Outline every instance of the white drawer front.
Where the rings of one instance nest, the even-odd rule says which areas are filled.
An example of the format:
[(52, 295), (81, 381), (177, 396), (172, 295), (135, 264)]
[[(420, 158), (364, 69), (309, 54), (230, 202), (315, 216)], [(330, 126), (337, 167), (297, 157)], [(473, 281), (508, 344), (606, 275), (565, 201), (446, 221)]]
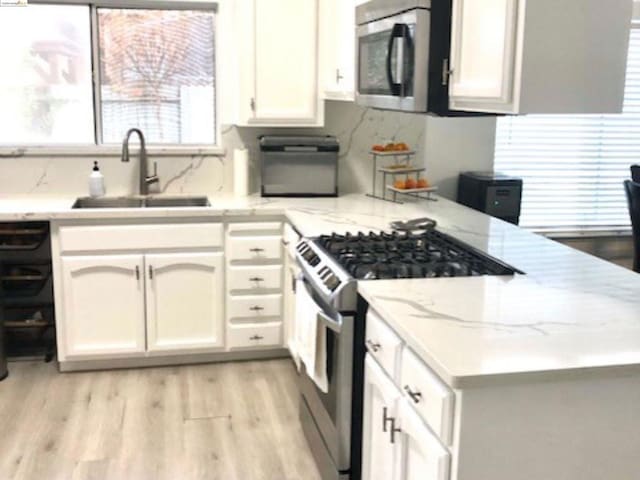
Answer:
[(378, 362), (392, 379), (396, 379), (398, 371), (402, 344), (401, 340), (390, 327), (387, 326), (380, 318), (377, 313), (370, 309), (367, 315), (366, 337), (365, 335), (366, 346), (369, 352)]
[(229, 237), (227, 244), (227, 256), (230, 261), (243, 261), (252, 260), (256, 261), (263, 260), (280, 260), (282, 256), (281, 236), (257, 236), (253, 237)]
[(454, 392), (413, 353), (406, 347), (402, 352), (401, 371), (401, 389), (408, 401), (424, 419), (445, 444), (451, 444), (453, 418), (454, 414)]
[(235, 349), (254, 348), (258, 349), (268, 347), (277, 347), (282, 346), (282, 324), (279, 322), (275, 323), (257, 324), (233, 325), (228, 326), (228, 332), (227, 337), (229, 349)]
[(62, 252), (83, 251), (118, 250), (142, 250), (176, 248), (215, 248), (223, 246), (223, 229), (222, 224), (209, 223), (199, 223), (197, 224), (163, 225), (117, 225), (95, 226), (62, 226), (59, 231), (60, 244)]
[(238, 318), (255, 318), (257, 319), (269, 317), (277, 317), (281, 316), (282, 308), (282, 295), (277, 294), (273, 295), (265, 295), (229, 296), (227, 304), (227, 316), (229, 319)]
[(249, 291), (252, 293), (260, 293), (266, 290), (279, 290), (282, 286), (282, 281), (283, 267), (278, 265), (272, 266), (232, 266), (228, 268), (227, 287), (229, 291)]
[(281, 235), (282, 231), (282, 222), (251, 222), (249, 223), (231, 223), (228, 227), (228, 231), (230, 235), (246, 236), (249, 235)]

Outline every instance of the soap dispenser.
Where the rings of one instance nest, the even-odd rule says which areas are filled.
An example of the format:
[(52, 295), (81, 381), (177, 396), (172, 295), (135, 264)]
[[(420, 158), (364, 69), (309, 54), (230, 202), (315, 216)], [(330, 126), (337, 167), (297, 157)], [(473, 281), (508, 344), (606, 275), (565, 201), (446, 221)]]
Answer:
[(89, 177), (89, 193), (91, 197), (99, 197), (105, 195), (105, 186), (104, 177), (101, 172), (98, 165), (98, 161), (95, 161), (93, 169)]

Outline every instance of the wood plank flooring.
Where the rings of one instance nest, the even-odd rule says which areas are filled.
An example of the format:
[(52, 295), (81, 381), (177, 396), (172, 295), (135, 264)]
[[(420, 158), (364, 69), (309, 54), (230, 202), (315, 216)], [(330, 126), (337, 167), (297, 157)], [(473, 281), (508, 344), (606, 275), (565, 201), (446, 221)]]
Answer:
[(298, 398), (293, 367), (289, 359), (174, 367), (60, 374), (54, 364), (15, 362), (10, 364), (10, 377), (0, 384), (0, 480), (105, 480), (320, 480), (298, 420)]

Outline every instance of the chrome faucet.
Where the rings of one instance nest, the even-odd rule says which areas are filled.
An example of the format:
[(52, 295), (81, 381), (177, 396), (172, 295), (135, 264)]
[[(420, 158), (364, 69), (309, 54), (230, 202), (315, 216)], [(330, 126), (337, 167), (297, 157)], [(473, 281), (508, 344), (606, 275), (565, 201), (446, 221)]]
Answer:
[(139, 195), (149, 195), (149, 185), (160, 182), (157, 173), (157, 163), (154, 161), (154, 171), (153, 175), (149, 176), (148, 173), (147, 154), (145, 140), (144, 136), (141, 130), (137, 128), (132, 128), (127, 131), (123, 142), (121, 162), (130, 162), (129, 147), (129, 139), (132, 133), (137, 133), (140, 141), (140, 153), (139, 151), (140, 163), (139, 190)]

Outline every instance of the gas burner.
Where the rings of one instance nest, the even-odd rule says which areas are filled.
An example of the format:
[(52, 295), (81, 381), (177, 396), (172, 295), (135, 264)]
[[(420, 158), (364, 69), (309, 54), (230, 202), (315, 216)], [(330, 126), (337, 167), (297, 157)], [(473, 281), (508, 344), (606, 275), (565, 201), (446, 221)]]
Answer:
[(512, 275), (518, 271), (477, 251), (471, 247), (447, 235), (432, 229), (420, 232), (396, 231), (391, 233), (379, 232), (336, 234), (321, 236), (315, 241), (352, 276), (357, 279), (431, 278), (438, 277), (452, 277), (490, 275)]

